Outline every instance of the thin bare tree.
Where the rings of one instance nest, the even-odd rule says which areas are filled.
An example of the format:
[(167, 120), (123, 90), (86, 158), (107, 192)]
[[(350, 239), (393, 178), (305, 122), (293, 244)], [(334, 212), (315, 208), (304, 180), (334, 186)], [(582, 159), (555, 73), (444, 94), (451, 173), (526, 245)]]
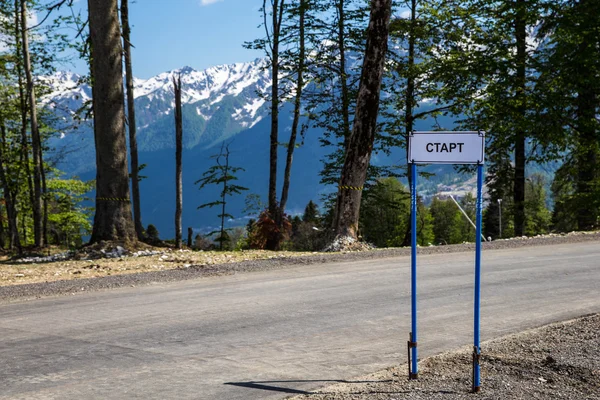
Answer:
[(21, 42), (23, 61), (23, 68), (25, 73), (26, 85), (26, 90), (29, 106), (32, 145), (33, 175), (34, 192), (32, 205), (33, 211), (34, 235), (34, 243), (36, 247), (42, 247), (44, 244), (43, 236), (44, 230), (44, 218), (42, 212), (42, 170), (43, 166), (40, 134), (37, 116), (37, 105), (31, 63), (27, 25), (27, 0), (21, 0), (21, 19), (20, 24), (22, 37)]
[(143, 228), (141, 216), (141, 206), (139, 182), (139, 165), (136, 129), (136, 122), (134, 98), (134, 91), (132, 65), (131, 46), (129, 17), (128, 4), (128, 0), (121, 0), (121, 21), (123, 33), (123, 44), (126, 76), (125, 79), (126, 84), (128, 124), (129, 136), (129, 142), (131, 161), (131, 182), (134, 222), (136, 233), (138, 240), (143, 240)]
[(305, 17), (308, 5), (306, 0), (300, 0), (298, 7), (298, 52), (296, 60), (296, 74), (294, 108), (293, 119), (290, 136), (287, 148), (287, 153), (281, 197), (279, 208), (279, 230), (281, 231), (282, 227), (282, 223), (288, 198), (291, 174), (291, 170), (298, 132), (300, 128), (300, 117), (302, 102), (302, 97), (304, 84), (304, 74), (306, 66), (305, 21)]
[(176, 174), (175, 178), (176, 188), (176, 200), (175, 223), (175, 244), (176, 248), (181, 249), (182, 245), (182, 123), (181, 80), (181, 75), (176, 76), (173, 77), (173, 82), (175, 98), (175, 115), (176, 151)]
[[(263, 13), (265, 21), (264, 25), (266, 31), (269, 48), (270, 62), (272, 79), (271, 96), (271, 121), (270, 144), (270, 156), (268, 198), (268, 210), (277, 225), (280, 226), (281, 222), (277, 198), (277, 163), (278, 141), (279, 117), (279, 107), (280, 103), (279, 92), (279, 60), (281, 31), (281, 27), (285, 5), (285, 0), (271, 0), (271, 12), (272, 14), (271, 31), (269, 31), (269, 26), (266, 22), (267, 16), (266, 4), (267, 0), (263, 0)], [(267, 241), (266, 248), (270, 250), (278, 250), (280, 243), (279, 235), (271, 235)]]

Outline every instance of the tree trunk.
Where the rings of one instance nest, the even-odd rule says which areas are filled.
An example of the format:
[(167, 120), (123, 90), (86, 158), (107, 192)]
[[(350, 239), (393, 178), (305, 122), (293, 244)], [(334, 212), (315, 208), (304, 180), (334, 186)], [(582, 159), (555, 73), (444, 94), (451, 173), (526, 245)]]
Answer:
[[(299, 31), (299, 45), (297, 81), (296, 84), (296, 94), (294, 104), (294, 114), (290, 137), (288, 144), (287, 153), (286, 164), (280, 204), (280, 219), (282, 222), (288, 198), (293, 157), (299, 125), (301, 108), (302, 92), (304, 84), (303, 75), (305, 67), (305, 24), (306, 0), (300, 0)], [(279, 230), (283, 229), (280, 223)]]
[(124, 103), (120, 25), (116, 0), (88, 0), (90, 40), (91, 44), (91, 72), (93, 79), (93, 95), (94, 129), (96, 156), (96, 211), (91, 239), (91, 244), (104, 240), (114, 240), (135, 241), (136, 237), (132, 219), (129, 195), (127, 152), (124, 124)]
[(176, 149), (176, 174), (175, 178), (176, 188), (176, 200), (175, 223), (175, 244), (176, 248), (181, 249), (182, 245), (182, 114), (181, 91), (181, 77), (180, 74), (177, 78), (173, 77), (173, 81), (175, 97), (175, 115)]
[(33, 174), (34, 192), (32, 208), (33, 212), (34, 236), (34, 243), (36, 247), (40, 247), (44, 246), (43, 237), (42, 193), (41, 174), (41, 170), (43, 167), (41, 157), (41, 143), (38, 123), (37, 118), (37, 109), (31, 65), (27, 27), (27, 7), (26, 0), (21, 0), (21, 22), (23, 65), (26, 79), (28, 100), (29, 102), (33, 159)]
[(9, 237), (9, 248), (12, 249), (16, 247), (21, 254), (21, 245), (18, 231), (16, 207), (15, 203), (16, 199), (16, 195), (11, 188), (7, 175), (8, 162), (5, 162), (5, 155), (4, 146), (6, 143), (6, 128), (3, 121), (0, 121), (0, 128), (2, 140), (0, 144), (0, 181), (4, 194), (5, 203), (7, 214)]
[(526, 27), (526, 0), (517, 0), (516, 5), (515, 36), (517, 49), (516, 58), (516, 76), (517, 124), (515, 136), (515, 166), (514, 189), (514, 228), (515, 236), (521, 236), (524, 234), (525, 222), (525, 165), (526, 161), (525, 150), (525, 145), (526, 135), (525, 130), (526, 108), (526, 64), (527, 60)]
[(193, 244), (193, 231), (192, 227), (188, 227), (187, 236), (187, 244), (189, 248), (191, 248)]
[[(575, 158), (577, 175), (575, 188), (577, 193), (575, 206), (577, 229), (585, 231), (598, 229), (600, 220), (600, 132), (598, 116), (598, 110), (600, 106), (600, 88), (597, 83), (598, 78), (597, 57), (598, 30), (589, 29), (586, 21), (598, 20), (591, 15), (597, 16), (598, 3), (593, 0), (583, 0), (574, 4), (571, 13), (577, 15), (577, 25), (572, 25), (570, 29), (579, 29), (576, 48), (576, 58), (571, 61), (579, 65), (586, 65), (585, 69), (580, 67), (578, 76), (573, 77), (577, 94), (575, 101), (575, 127), (576, 135)], [(596, 58), (595, 63), (588, 60), (593, 60), (594, 54)], [(580, 18), (585, 15), (589, 17)]]
[(391, 0), (372, 0), (371, 5), (370, 20), (367, 35), (367, 41), (352, 132), (345, 158), (337, 199), (334, 225), (336, 236), (357, 238), (358, 232), (358, 223), (361, 197), (375, 137), (376, 126), (379, 104), (379, 98), (386, 55), (391, 7)]
[(141, 216), (141, 211), (139, 181), (139, 165), (137, 143), (136, 120), (135, 113), (134, 94), (130, 34), (130, 27), (128, 13), (128, 0), (121, 0), (121, 17), (123, 33), (123, 39), (126, 79), (127, 105), (128, 117), (129, 139), (131, 162), (131, 181), (134, 224), (138, 240), (143, 240), (143, 228)]
[(27, 101), (24, 88), (23, 75), (23, 69), (22, 62), (23, 58), (21, 54), (21, 43), (22, 37), (20, 29), (21, 23), (20, 12), (19, 12), (21, 0), (15, 0), (15, 30), (14, 34), (15, 38), (16, 56), (16, 65), (20, 105), (21, 121), (21, 163), (23, 170), (25, 173), (28, 185), (28, 197), (32, 205), (34, 202), (34, 194), (32, 174), (30, 169), (29, 156), (29, 143), (27, 133)]
[(595, 121), (598, 100), (592, 87), (587, 86), (579, 89), (576, 101), (577, 108), (576, 112), (577, 118), (576, 122), (578, 139), (575, 151), (577, 167), (577, 179), (576, 188), (578, 197), (576, 207), (577, 229), (583, 231), (596, 230), (600, 211), (598, 207), (599, 202), (597, 196), (598, 191), (597, 184), (599, 176), (598, 167), (600, 148), (600, 141)]
[(0, 248), (1, 250), (5, 250), (6, 248), (6, 234), (4, 225), (4, 221), (2, 217), (3, 217), (2, 212), (0, 207)]
[[(271, 117), (270, 150), (269, 184), (268, 193), (268, 209), (277, 226), (282, 225), (278, 211), (277, 196), (277, 163), (278, 141), (279, 77), (279, 54), (280, 32), (282, 18), (285, 0), (274, 0), (272, 3), (272, 19), (271, 46), (271, 64), (272, 81), (271, 100)], [(274, 234), (269, 237), (266, 244), (266, 248), (270, 250), (278, 250), (280, 245), (281, 238), (279, 234)], [(266, 13), (265, 5), (266, 0), (263, 4)], [(269, 29), (266, 25), (264, 29)]]
[(347, 81), (345, 43), (345, 26), (346, 22), (345, 15), (345, 0), (339, 0), (337, 4), (338, 20), (338, 44), (340, 61), (340, 73), (341, 93), (342, 111), (344, 142), (344, 151), (347, 151), (349, 140), (351, 134), (350, 121), (350, 96)]
[[(224, 173), (225, 179), (223, 179), (223, 189), (221, 198), (222, 206), (221, 216), (220, 243), (220, 249), (222, 252), (223, 248), (224, 236), (225, 231), (224, 224), (226, 212), (226, 196), (228, 187), (227, 182), (228, 184), (229, 161), (229, 157), (230, 153), (228, 144), (225, 146), (225, 164)], [(223, 147), (220, 152), (223, 153)]]
[(39, 147), (39, 159), (41, 163), (42, 168), (41, 169), (41, 183), (42, 193), (43, 215), (43, 221), (42, 225), (43, 237), (43, 243), (48, 244), (48, 203), (46, 197), (47, 189), (46, 178), (46, 174), (44, 169), (43, 160), (43, 150), (41, 144)]

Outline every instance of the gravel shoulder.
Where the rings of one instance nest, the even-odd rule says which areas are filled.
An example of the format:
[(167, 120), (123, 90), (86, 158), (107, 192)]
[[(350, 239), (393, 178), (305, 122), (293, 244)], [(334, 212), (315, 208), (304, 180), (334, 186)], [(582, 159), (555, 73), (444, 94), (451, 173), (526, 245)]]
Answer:
[[(325, 253), (276, 252), (261, 251), (221, 252), (175, 251), (171, 250), (147, 256), (127, 256), (86, 260), (69, 259), (52, 262), (34, 262), (24, 263), (7, 260), (0, 263), (0, 303), (32, 299), (51, 296), (68, 295), (89, 291), (102, 290), (184, 280), (252, 272), (274, 270), (321, 263), (348, 262), (363, 260), (406, 256), (410, 256), (410, 247), (351, 252)], [(576, 232), (562, 235), (548, 235), (530, 238), (518, 238), (482, 243), (483, 251), (516, 248), (530, 246), (550, 246), (559, 244), (595, 241), (600, 243), (600, 232)], [(439, 254), (474, 251), (474, 243), (456, 245), (423, 247), (418, 249), (418, 254)]]
[(311, 393), (293, 397), (294, 400), (306, 399), (317, 400), (375, 400), (426, 399), (431, 400), (476, 399), (495, 399), (499, 400), (514, 399), (600, 399), (600, 315), (596, 314), (550, 325), (482, 343), (481, 374), (481, 391), (477, 394), (471, 394), (472, 348), (465, 348), (424, 359), (419, 364), (419, 380), (407, 380), (408, 365), (395, 366), (379, 372), (333, 385)]

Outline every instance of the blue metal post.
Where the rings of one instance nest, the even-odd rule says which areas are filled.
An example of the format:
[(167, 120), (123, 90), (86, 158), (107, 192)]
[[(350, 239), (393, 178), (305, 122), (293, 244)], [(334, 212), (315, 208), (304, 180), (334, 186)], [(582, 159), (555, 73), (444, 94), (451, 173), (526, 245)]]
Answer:
[(410, 379), (417, 379), (418, 369), (417, 333), (417, 281), (416, 276), (417, 272), (416, 268), (417, 254), (417, 173), (416, 163), (411, 163), (411, 174), (412, 178), (411, 185), (411, 330), (412, 328), (410, 344), (412, 355), (412, 361)]
[(480, 299), (481, 263), (481, 241), (482, 219), (482, 198), (483, 176), (483, 164), (477, 165), (477, 192), (476, 215), (476, 241), (475, 264), (475, 282), (474, 305), (474, 342), (473, 365), (473, 392), (478, 392), (480, 389), (480, 363), (479, 363), (481, 351), (480, 344)]

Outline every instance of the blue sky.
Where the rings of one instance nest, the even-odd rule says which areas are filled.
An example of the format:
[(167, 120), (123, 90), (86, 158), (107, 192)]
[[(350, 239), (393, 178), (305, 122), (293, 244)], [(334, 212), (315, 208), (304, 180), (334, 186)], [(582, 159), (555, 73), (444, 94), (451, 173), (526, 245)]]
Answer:
[[(258, 27), (262, 20), (259, 9), (262, 5), (262, 0), (130, 0), (130, 22), (132, 26), (133, 61), (134, 75), (139, 78), (146, 79), (162, 72), (179, 68), (186, 65), (199, 70), (215, 65), (249, 61), (264, 55), (260, 52), (244, 49), (242, 45), (244, 41), (250, 41), (264, 35), (264, 29)], [(73, 66), (69, 65), (65, 67), (85, 74), (85, 65), (80, 61)], [(78, 3), (85, 7), (87, 1), (82, 0)]]

